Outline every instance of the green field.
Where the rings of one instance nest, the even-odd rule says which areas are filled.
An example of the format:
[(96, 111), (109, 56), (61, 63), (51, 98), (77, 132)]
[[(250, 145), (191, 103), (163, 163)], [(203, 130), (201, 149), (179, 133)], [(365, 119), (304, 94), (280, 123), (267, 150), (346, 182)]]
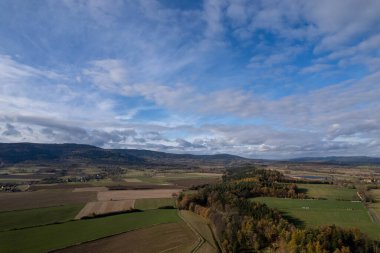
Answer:
[(23, 228), (48, 224), (68, 221), (74, 218), (77, 213), (83, 208), (84, 204), (66, 204), (68, 205), (56, 206), (52, 207), (38, 208), (23, 210), (12, 211), (0, 212), (0, 231)]
[(177, 214), (177, 210), (170, 210), (159, 209), (142, 212), (132, 213), (111, 216), (100, 218), (85, 220), (72, 221), (64, 223), (10, 231), (0, 232), (0, 252), (5, 252), (9, 253), (16, 252), (26, 252), (31, 253), (36, 252), (45, 252), (65, 247), (87, 241), (93, 240), (112, 235), (150, 226), (156, 224), (179, 222), (180, 220)]
[(175, 203), (175, 199), (171, 198), (154, 198), (150, 199), (138, 199), (135, 201), (134, 208), (142, 210), (157, 209), (161, 207), (172, 206), (174, 207)]
[(299, 227), (316, 227), (322, 225), (329, 225), (333, 224), (348, 228), (353, 227), (357, 227), (363, 232), (368, 234), (372, 239), (380, 240), (380, 226), (374, 223), (369, 216), (368, 211), (361, 202), (342, 201), (332, 200), (312, 200), (290, 199), (266, 197), (252, 198), (251, 200), (267, 204), (270, 208), (275, 208), (282, 212), (288, 219)]
[(346, 188), (334, 185), (322, 184), (297, 184), (298, 188), (307, 190), (306, 191), (306, 193), (309, 197), (314, 198), (325, 198), (331, 200), (359, 200), (357, 194), (356, 195), (357, 190), (355, 189)]

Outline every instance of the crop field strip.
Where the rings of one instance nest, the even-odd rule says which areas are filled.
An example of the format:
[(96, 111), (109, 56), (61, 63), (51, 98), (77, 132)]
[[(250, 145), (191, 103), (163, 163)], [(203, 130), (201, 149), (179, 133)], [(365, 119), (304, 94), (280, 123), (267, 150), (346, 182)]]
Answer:
[(29, 189), (32, 191), (45, 190), (71, 189), (72, 190), (76, 188), (83, 188), (90, 187), (93, 185), (86, 183), (66, 183), (64, 184), (35, 184), (31, 185)]
[(178, 189), (154, 189), (150, 190), (127, 190), (111, 191), (99, 192), (97, 193), (97, 197), (99, 201), (118, 200), (139, 199), (146, 198), (168, 198), (172, 197), (173, 193), (177, 194), (181, 191)]
[(44, 207), (55, 206), (69, 204), (74, 204), (85, 203), (96, 200), (97, 192), (77, 192), (73, 193), (71, 189), (55, 189), (53, 190), (40, 190), (32, 192), (1, 193), (0, 194), (0, 211), (6, 211), (37, 208)]
[(160, 185), (176, 185), (186, 187), (196, 184), (214, 183), (220, 179), (222, 174), (210, 173), (153, 173), (150, 175), (145, 173), (137, 172), (132, 173), (124, 175), (126, 182), (134, 182), (134, 181), (153, 184)]
[(44, 252), (64, 248), (69, 246), (110, 236), (154, 225), (166, 223), (176, 223), (181, 221), (177, 214), (177, 210), (167, 210), (159, 209), (157, 210), (150, 210), (143, 212), (132, 213), (115, 215), (106, 217), (92, 219), (72, 221), (60, 224), (56, 224), (10, 231), (0, 232), (0, 252), (4, 252), (11, 253), (15, 252), (19, 253), (26, 252), (30, 253), (39, 252)]
[[(119, 190), (107, 191), (102, 187), (94, 187), (90, 188), (82, 188), (78, 190), (81, 192), (97, 192), (98, 201), (87, 202), (81, 211), (76, 215), (75, 219), (82, 219), (80, 218), (110, 213), (130, 210), (133, 208), (142, 209), (140, 210), (156, 209), (160, 207), (174, 206), (173, 193), (178, 193), (179, 189), (160, 189), (138, 190)], [(138, 200), (138, 207), (135, 207), (135, 201)]]
[(190, 178), (176, 179), (172, 179), (168, 180), (169, 183), (174, 185), (177, 186), (186, 187), (190, 187), (196, 185), (213, 184), (218, 182), (219, 180), (219, 178), (215, 177), (210, 177), (206, 178)]
[(0, 231), (3, 231), (44, 225), (65, 222), (74, 219), (75, 215), (83, 208), (84, 204), (67, 204), (67, 205), (48, 207), (38, 208), (23, 210), (10, 211), (0, 212)]
[(104, 187), (88, 187), (74, 188), (73, 192), (93, 192), (108, 191), (108, 188), (103, 186)]
[(66, 249), (56, 251), (55, 253), (70, 253), (93, 252), (103, 253), (113, 252), (113, 253), (136, 252), (142, 253), (161, 252), (169, 253), (180, 252), (190, 252), (197, 238), (184, 222), (177, 222), (179, 223), (174, 223), (155, 225), (148, 228), (144, 228), (97, 240), (66, 248)]

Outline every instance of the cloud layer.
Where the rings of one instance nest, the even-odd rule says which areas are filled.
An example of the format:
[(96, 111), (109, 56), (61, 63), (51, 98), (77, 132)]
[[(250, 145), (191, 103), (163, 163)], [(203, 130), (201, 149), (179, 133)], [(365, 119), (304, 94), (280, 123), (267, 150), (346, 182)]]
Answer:
[(140, 148), (184, 153), (230, 153), (251, 157), (276, 158), (327, 155), (363, 155), (380, 156), (380, 34), (379, 1), (357, 1), (202, 1), (184, 5), (162, 1), (69, 1), (40, 3), (31, 5), (8, 1), (1, 2), (0, 32), (0, 142), (25, 141), (55, 143), (71, 142), (86, 143), (109, 148)]

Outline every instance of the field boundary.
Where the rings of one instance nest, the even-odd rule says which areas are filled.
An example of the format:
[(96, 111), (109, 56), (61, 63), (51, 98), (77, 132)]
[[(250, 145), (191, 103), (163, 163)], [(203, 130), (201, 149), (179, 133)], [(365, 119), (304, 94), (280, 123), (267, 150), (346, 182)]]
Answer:
[(198, 236), (198, 241), (194, 248), (192, 249), (191, 253), (194, 253), (198, 251), (198, 250), (206, 241), (201, 234), (197, 232), (195, 228), (187, 221), (185, 219), (182, 215), (180, 211), (181, 210), (177, 210), (177, 214), (184, 222), (193, 232), (195, 234)]
[(27, 229), (41, 227), (52, 225), (56, 225), (63, 224), (68, 222), (77, 221), (74, 219), (70, 219), (70, 220), (59, 222), (55, 222), (43, 224), (31, 226), (19, 228), (16, 228), (4, 230), (0, 230), (0, 233), (13, 231)]
[(45, 209), (49, 208), (60, 207), (73, 204), (83, 204), (83, 206), (87, 203), (70, 203), (68, 204), (61, 204), (49, 206), (36, 207), (30, 208), (20, 209), (4, 210), (0, 211), (0, 213), (12, 212), (25, 211), (36, 209), (42, 209), (47, 208)]
[[(213, 242), (214, 243), (210, 243), (202, 234), (198, 232), (196, 228), (182, 216), (181, 212), (178, 209), (179, 216), (182, 220), (183, 219), (186, 224), (199, 236), (202, 241), (202, 243), (198, 244), (198, 247), (194, 248), (192, 252), (196, 252), (206, 243), (214, 249), (219, 253), (222, 252), (219, 242), (216, 237), (213, 229), (211, 224), (208, 221), (207, 224), (205, 224), (209, 230), (210, 231)], [(195, 215), (199, 216), (198, 214), (188, 211)], [(202, 219), (203, 217), (200, 216)]]
[(215, 244), (216, 247), (217, 245), (217, 250), (218, 252), (222, 252), (222, 251), (220, 243), (215, 234), (214, 228), (213, 224), (207, 224), (211, 232), (211, 234), (214, 240)]

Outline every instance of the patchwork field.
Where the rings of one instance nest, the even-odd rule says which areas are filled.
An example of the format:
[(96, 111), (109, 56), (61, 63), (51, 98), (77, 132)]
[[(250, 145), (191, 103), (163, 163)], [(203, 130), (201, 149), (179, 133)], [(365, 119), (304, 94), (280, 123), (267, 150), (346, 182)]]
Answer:
[(140, 182), (159, 185), (174, 185), (184, 187), (189, 187), (193, 185), (199, 185), (209, 183), (214, 183), (221, 178), (222, 174), (214, 173), (201, 173), (178, 171), (165, 172), (149, 171), (130, 171), (124, 175), (124, 180), (127, 182)]
[(67, 205), (48, 207), (31, 209), (23, 210), (12, 211), (0, 212), (0, 231), (30, 227), (68, 221), (74, 218), (77, 213), (83, 208), (83, 204), (69, 204)]
[(190, 253), (196, 242), (197, 238), (195, 234), (190, 230), (184, 222), (179, 222), (177, 223), (163, 224), (137, 230), (105, 238), (60, 250), (56, 253), (74, 253), (91, 252), (106, 253), (111, 252), (115, 253), (134, 252), (144, 253), (159, 252), (171, 253), (180, 252), (188, 252)]
[(324, 198), (334, 200), (359, 200), (357, 194), (356, 195), (357, 190), (355, 189), (346, 188), (334, 185), (324, 184), (297, 184), (298, 188), (305, 189), (308, 196), (314, 198)]
[[(173, 194), (176, 194), (181, 190), (177, 189), (159, 189), (137, 190), (114, 190), (108, 191), (108, 189), (104, 187), (91, 187), (87, 188), (79, 188), (74, 190), (74, 192), (97, 192), (97, 201), (88, 202), (80, 212), (76, 215), (75, 219), (80, 219), (84, 217), (89, 217), (104, 214), (117, 212), (130, 210), (134, 207), (141, 210), (156, 209), (161, 207), (172, 206), (174, 207), (174, 203)], [(134, 206), (137, 199), (137, 207)]]
[(111, 213), (123, 211), (130, 210), (133, 208), (134, 204), (134, 200), (122, 200), (118, 201), (104, 201), (88, 202), (83, 208), (75, 217), (75, 219), (80, 219), (84, 217), (89, 217), (97, 215)]
[(120, 200), (142, 199), (145, 198), (171, 198), (174, 194), (178, 194), (180, 191), (180, 189), (154, 189), (150, 190), (122, 190), (112, 191), (98, 192), (97, 197), (99, 201)]
[(172, 179), (168, 181), (170, 183), (176, 186), (184, 187), (186, 188), (198, 185), (211, 184), (217, 183), (219, 180), (219, 178), (215, 177), (209, 177), (207, 178), (192, 178), (176, 179)]
[(260, 197), (251, 199), (253, 201), (261, 202), (267, 204), (270, 208), (275, 208), (282, 212), (288, 219), (299, 227), (317, 227), (317, 226), (333, 224), (348, 228), (351, 227), (356, 227), (365, 233), (367, 233), (372, 239), (380, 240), (380, 226), (374, 223), (369, 216), (368, 211), (361, 202), (342, 201), (332, 200), (309, 200), (289, 199), (266, 197)]
[(96, 200), (97, 192), (74, 192), (70, 189), (52, 189), (50, 190), (42, 190), (31, 192), (2, 193), (0, 193), (0, 211), (5, 211), (25, 209), (54, 206), (69, 204), (74, 204), (85, 203)]
[(137, 199), (134, 204), (134, 208), (142, 210), (157, 209), (161, 207), (173, 206), (172, 207), (174, 208), (175, 204), (175, 199), (173, 198), (154, 198), (152, 199)]
[(15, 252), (19, 253), (26, 252), (30, 253), (45, 252), (66, 247), (85, 242), (142, 228), (165, 223), (176, 223), (181, 221), (177, 214), (177, 210), (170, 210), (159, 209), (155, 210), (150, 210), (142, 212), (123, 214), (93, 219), (72, 221), (64, 223), (24, 229), (0, 232), (0, 242), (1, 252), (11, 253)]
[(29, 190), (33, 191), (55, 189), (69, 189), (82, 188), (91, 187), (91, 184), (77, 183), (66, 183), (64, 184), (34, 184), (30, 186)]

